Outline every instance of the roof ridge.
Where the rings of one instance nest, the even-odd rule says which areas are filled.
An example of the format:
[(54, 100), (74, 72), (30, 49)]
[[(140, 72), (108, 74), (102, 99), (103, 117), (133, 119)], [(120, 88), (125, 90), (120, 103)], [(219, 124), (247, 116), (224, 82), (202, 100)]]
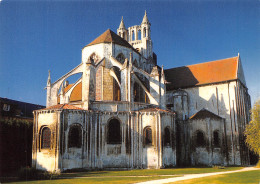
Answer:
[(236, 57), (232, 57), (221, 59), (210, 61), (199, 63), (188, 65), (181, 66), (167, 69), (163, 69), (165, 70), (163, 71), (168, 70), (179, 68), (193, 66), (203, 64), (214, 62), (222, 61), (227, 59), (238, 58), (238, 56), (234, 56)]

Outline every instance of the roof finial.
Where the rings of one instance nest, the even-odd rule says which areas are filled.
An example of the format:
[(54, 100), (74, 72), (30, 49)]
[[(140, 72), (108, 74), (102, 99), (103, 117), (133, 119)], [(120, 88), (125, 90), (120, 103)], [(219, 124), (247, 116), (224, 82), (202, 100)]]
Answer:
[(123, 22), (123, 17), (122, 15), (121, 21), (119, 27), (119, 29), (125, 29), (124, 20)]
[(142, 21), (142, 24), (146, 24), (144, 23), (149, 24), (150, 24), (149, 20), (148, 20), (146, 11), (145, 9), (145, 14)]

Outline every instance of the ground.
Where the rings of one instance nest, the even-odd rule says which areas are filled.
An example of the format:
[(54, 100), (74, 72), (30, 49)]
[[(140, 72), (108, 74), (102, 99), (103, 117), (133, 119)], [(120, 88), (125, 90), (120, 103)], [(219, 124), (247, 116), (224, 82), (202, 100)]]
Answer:
[[(131, 183), (146, 182), (144, 181), (159, 180), (169, 178), (177, 178), (184, 177), (189, 175), (202, 174), (208, 173), (213, 174), (216, 172), (232, 172), (237, 171), (243, 169), (242, 167), (227, 167), (223, 169), (213, 168), (193, 168), (171, 169), (165, 169), (155, 170), (151, 169), (147, 170), (142, 170), (120, 171), (92, 171), (88, 172), (68, 173), (64, 173), (59, 176), (58, 179), (52, 180), (32, 181), (28, 181), (14, 182), (19, 184), (28, 183), (35, 183), (40, 184), (48, 183), (62, 184), (79, 183), (83, 183), (112, 184), (110, 183), (117, 184), (122, 183), (126, 184)], [(260, 170), (256, 170), (248, 171), (242, 170), (241, 172), (235, 173), (224, 174), (188, 180), (177, 182), (173, 182), (178, 184), (181, 183), (216, 183), (216, 184), (223, 183), (234, 183), (238, 184), (247, 183), (254, 183), (258, 184), (260, 180)]]

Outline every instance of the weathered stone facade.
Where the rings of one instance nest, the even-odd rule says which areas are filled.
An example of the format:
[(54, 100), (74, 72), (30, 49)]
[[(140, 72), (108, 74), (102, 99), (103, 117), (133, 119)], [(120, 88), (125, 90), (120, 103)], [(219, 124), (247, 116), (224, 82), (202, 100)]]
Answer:
[[(189, 75), (184, 74), (175, 68), (166, 70), (158, 66), (156, 56), (153, 52), (152, 45), (150, 23), (145, 12), (141, 25), (133, 26), (126, 29), (122, 19), (116, 34), (109, 29), (82, 49), (82, 62), (76, 67), (52, 84), (49, 72), (47, 87), (47, 109), (34, 111), (33, 164), (36, 168), (52, 171), (62, 171), (74, 168), (99, 169), (114, 168), (128, 169), (141, 168), (161, 168), (188, 165), (240, 165), (249, 163), (247, 150), (244, 146), (242, 137), (245, 124), (249, 121), (248, 111), (250, 107), (250, 102), (243, 74), (242, 66), (239, 57), (233, 62), (237, 63), (237, 70), (230, 66), (224, 68), (228, 70), (235, 70), (235, 77), (228, 76), (224, 79), (216, 77), (209, 80), (203, 80), (192, 71), (192, 67), (188, 68)], [(73, 85), (66, 82), (67, 78), (76, 74), (82, 75)], [(184, 85), (186, 81), (197, 81), (189, 85)], [(218, 68), (223, 66), (214, 66), (210, 68)], [(190, 74), (193, 78), (186, 79)]]

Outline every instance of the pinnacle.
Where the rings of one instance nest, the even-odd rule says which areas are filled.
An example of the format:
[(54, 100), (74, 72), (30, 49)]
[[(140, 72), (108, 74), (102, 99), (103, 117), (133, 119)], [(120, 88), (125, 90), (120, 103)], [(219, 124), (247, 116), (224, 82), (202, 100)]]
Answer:
[(142, 24), (147, 23), (145, 24), (150, 24), (150, 23), (147, 16), (146, 10), (145, 9), (145, 14), (142, 21)]
[(125, 29), (125, 26), (123, 20), (123, 15), (120, 23), (119, 28), (120, 29)]

